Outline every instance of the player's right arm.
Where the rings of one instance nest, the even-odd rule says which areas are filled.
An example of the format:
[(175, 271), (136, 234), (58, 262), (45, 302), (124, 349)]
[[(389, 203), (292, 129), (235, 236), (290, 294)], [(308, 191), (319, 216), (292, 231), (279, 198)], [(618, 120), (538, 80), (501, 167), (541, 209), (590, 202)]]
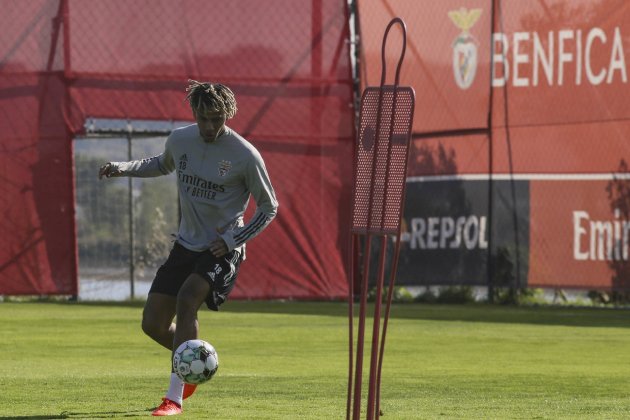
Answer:
[(100, 167), (99, 172), (99, 179), (105, 178), (126, 176), (135, 177), (155, 177), (170, 174), (175, 168), (174, 161), (168, 147), (169, 141), (167, 140), (165, 151), (160, 155), (148, 158), (126, 162), (109, 162)]

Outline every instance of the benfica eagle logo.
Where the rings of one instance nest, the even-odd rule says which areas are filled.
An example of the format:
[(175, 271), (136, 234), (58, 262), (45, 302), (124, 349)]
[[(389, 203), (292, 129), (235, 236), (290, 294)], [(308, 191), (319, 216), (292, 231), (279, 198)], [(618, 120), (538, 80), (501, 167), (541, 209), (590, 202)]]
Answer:
[(468, 89), (472, 84), (474, 80), (476, 72), (478, 60), (477, 49), (479, 42), (468, 32), (481, 16), (482, 9), (473, 9), (469, 11), (464, 7), (448, 12), (449, 17), (457, 27), (461, 29), (462, 31), (453, 42), (453, 70), (456, 83), (462, 89)]
[(230, 170), (232, 166), (231, 162), (229, 161), (223, 160), (218, 163), (218, 168), (219, 176), (224, 177)]

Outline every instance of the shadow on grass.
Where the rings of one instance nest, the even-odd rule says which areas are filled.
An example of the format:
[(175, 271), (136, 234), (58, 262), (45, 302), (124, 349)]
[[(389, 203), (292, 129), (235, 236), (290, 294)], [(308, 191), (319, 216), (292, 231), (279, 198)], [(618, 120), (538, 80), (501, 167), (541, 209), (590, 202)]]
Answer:
[[(479, 303), (458, 305), (438, 304), (405, 303), (391, 305), (391, 319), (411, 319), (431, 321), (441, 321), (526, 324), (595, 327), (609, 327), (630, 328), (630, 309), (620, 309), (588, 307), (530, 306), (511, 306), (483, 304)], [(225, 312), (244, 313), (263, 313), (332, 316), (347, 317), (348, 312), (347, 303), (343, 302), (285, 302), (235, 301), (226, 306)], [(374, 303), (368, 303), (368, 317), (373, 313)], [(354, 312), (356, 318), (358, 313), (358, 303)]]
[(148, 408), (144, 410), (117, 411), (99, 412), (63, 412), (57, 415), (49, 415), (51, 414), (43, 415), (9, 416), (0, 416), (0, 419), (25, 420), (43, 420), (66, 419), (95, 419), (104, 418), (127, 417), (141, 417), (148, 416), (154, 408)]
[(65, 419), (70, 418), (67, 416), (62, 414), (60, 415), (43, 415), (21, 416), (0, 416), (0, 419), (7, 419), (18, 420), (22, 419), (27, 420), (36, 420), (40, 419), (44, 420), (51, 419)]
[[(441, 321), (503, 323), (597, 327), (630, 328), (630, 309), (587, 307), (539, 306), (513, 306), (476, 303), (459, 305), (439, 304), (408, 303), (392, 305), (391, 319), (413, 319), (429, 321)], [(271, 314), (305, 315), (348, 317), (347, 303), (342, 301), (296, 301), (230, 300), (221, 307), (221, 313), (248, 313)], [(37, 302), (37, 304), (50, 304), (67, 306), (94, 307), (106, 306), (111, 307), (143, 307), (144, 301), (118, 302), (90, 301), (88, 302)], [(374, 303), (368, 303), (368, 317), (373, 311)], [(358, 303), (355, 307), (355, 318), (358, 313)]]

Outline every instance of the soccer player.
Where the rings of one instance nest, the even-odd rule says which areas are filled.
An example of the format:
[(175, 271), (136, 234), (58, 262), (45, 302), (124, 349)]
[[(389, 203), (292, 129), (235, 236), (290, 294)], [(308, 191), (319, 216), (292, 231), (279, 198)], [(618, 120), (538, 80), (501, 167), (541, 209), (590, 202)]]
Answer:
[[(226, 121), (235, 115), (237, 107), (233, 92), (223, 84), (205, 83), (189, 80), (186, 97), (191, 107), (196, 124), (173, 130), (165, 144), (165, 150), (159, 156), (127, 162), (108, 162), (99, 169), (99, 178), (124, 176), (141, 177), (154, 177), (176, 172), (181, 210), (181, 218), (175, 243), (165, 263), (158, 269), (149, 292), (143, 313), (142, 328), (147, 335), (172, 352), (183, 342), (198, 337), (197, 311), (204, 302), (209, 309), (217, 311), (234, 287), (239, 267), (245, 256), (245, 244), (263, 231), (276, 216), (278, 203), (262, 157), (255, 147), (226, 125)], [(171, 371), (170, 385), (162, 403), (152, 414), (157, 417), (182, 413), (182, 401), (194, 392), (194, 386), (185, 384)], [(256, 203), (256, 212), (245, 224), (243, 218), (251, 194)]]

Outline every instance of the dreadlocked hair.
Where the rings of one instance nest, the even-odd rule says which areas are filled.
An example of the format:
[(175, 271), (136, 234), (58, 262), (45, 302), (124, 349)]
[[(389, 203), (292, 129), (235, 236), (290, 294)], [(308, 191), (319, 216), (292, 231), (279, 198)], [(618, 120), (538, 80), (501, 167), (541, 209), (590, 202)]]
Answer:
[(204, 114), (210, 112), (219, 112), (224, 113), (227, 119), (233, 118), (237, 111), (236, 99), (233, 92), (227, 86), (217, 83), (199, 82), (195, 80), (189, 79), (189, 85), (186, 89), (187, 94), (186, 98), (191, 106), (194, 113), (199, 114)]

